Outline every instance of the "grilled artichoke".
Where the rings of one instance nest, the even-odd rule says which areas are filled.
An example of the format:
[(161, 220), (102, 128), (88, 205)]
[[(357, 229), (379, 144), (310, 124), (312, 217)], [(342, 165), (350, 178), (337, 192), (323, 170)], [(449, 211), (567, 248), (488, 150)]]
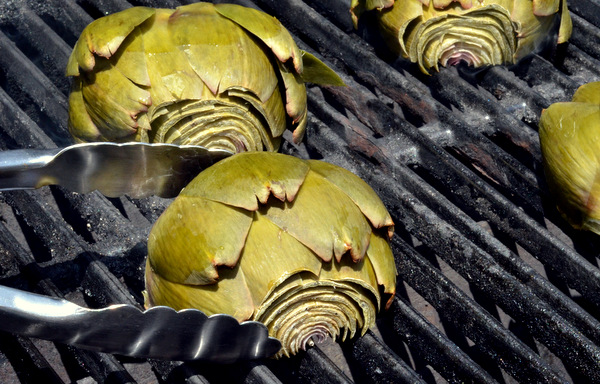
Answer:
[(274, 18), (260, 11), (231, 4), (197, 3), (180, 7), (175, 10), (137, 7), (98, 19), (86, 27), (75, 46), (68, 63), (66, 75), (74, 77), (69, 100), (69, 129), (76, 141), (127, 141), (162, 142), (178, 144), (194, 144), (236, 152), (248, 150), (277, 150), (281, 136), (287, 127), (292, 128), (294, 140), (300, 141), (304, 133), (307, 115), (305, 82), (342, 85), (342, 81), (333, 71), (309, 53), (299, 50), (288, 31)]
[(394, 259), (388, 242), (393, 232), (393, 220), (374, 191), (362, 180), (347, 170), (321, 161), (300, 159), (282, 154), (266, 152), (248, 152), (235, 155), (208, 168), (190, 183), (159, 218), (150, 232), (146, 270), (146, 306), (165, 305), (176, 309), (197, 308), (208, 314), (227, 313), (242, 321), (250, 319), (263, 322), (269, 330), (270, 335), (279, 339), (283, 347), (279, 354), (288, 356), (327, 336), (346, 338), (358, 332), (362, 334), (374, 324), (376, 314), (380, 306), (388, 307), (395, 292), (396, 273)]
[(555, 39), (552, 35), (556, 22), (560, 22), (556, 42), (561, 43), (566, 42), (571, 34), (572, 24), (566, 0), (357, 0), (352, 0), (351, 11), (355, 27), (361, 14), (366, 11), (375, 10), (379, 28), (390, 49), (418, 64), (422, 72), (427, 73), (430, 68), (438, 69), (438, 62), (443, 66), (454, 65), (461, 61), (476, 67), (484, 65), (512, 64), (533, 51), (550, 38)]
[(553, 104), (541, 113), (539, 132), (544, 168), (548, 186), (557, 203), (559, 211), (574, 228), (592, 231), (600, 234), (600, 194), (600, 81), (581, 86), (574, 95), (571, 102), (562, 102)]

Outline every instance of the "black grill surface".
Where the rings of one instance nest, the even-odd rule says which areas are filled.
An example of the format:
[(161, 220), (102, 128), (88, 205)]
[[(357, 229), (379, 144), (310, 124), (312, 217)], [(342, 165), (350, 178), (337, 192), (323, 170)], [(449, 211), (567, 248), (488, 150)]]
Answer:
[[(393, 246), (399, 274), (397, 295), (390, 310), (380, 316), (376, 329), (353, 341), (320, 345), (289, 359), (262, 361), (225, 366), (137, 359), (90, 352), (67, 346), (0, 332), (0, 376), (2, 383), (369, 383), (529, 383), (600, 382), (600, 237), (573, 230), (560, 218), (544, 184), (537, 130), (540, 112), (553, 102), (569, 100), (579, 85), (600, 79), (600, 0), (569, 0), (575, 30), (569, 44), (532, 55), (516, 66), (474, 70), (458, 66), (425, 77), (413, 64), (386, 56), (368, 22), (355, 32), (349, 19), (349, 0), (261, 0), (235, 2), (263, 10), (279, 18), (296, 37), (300, 46), (320, 56), (343, 76), (348, 87), (309, 87), (310, 120), (306, 140), (299, 146), (284, 142), (283, 152), (306, 158), (322, 159), (344, 167), (363, 177), (380, 195), (397, 223)], [(108, 199), (95, 192), (83, 196), (56, 187), (0, 193), (0, 284), (68, 299), (95, 308), (117, 303), (141, 305), (146, 238), (152, 224), (170, 201), (163, 199)], [(172, 8), (185, 2), (165, 0), (4, 0), (0, 5), (0, 149), (65, 146), (71, 142), (66, 127), (70, 81), (63, 76), (70, 50), (83, 28), (95, 18), (136, 5)]]

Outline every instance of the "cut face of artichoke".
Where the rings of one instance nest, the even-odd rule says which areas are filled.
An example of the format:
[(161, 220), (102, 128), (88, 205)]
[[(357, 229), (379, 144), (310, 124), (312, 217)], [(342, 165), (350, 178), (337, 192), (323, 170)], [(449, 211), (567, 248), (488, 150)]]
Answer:
[(290, 34), (276, 19), (256, 10), (230, 4), (195, 3), (172, 10), (136, 7), (96, 20), (86, 27), (76, 44), (68, 63), (67, 76), (73, 76), (73, 85), (69, 100), (69, 129), (76, 141), (127, 141), (164, 142), (176, 144), (192, 144), (238, 152), (253, 150), (277, 150), (285, 128), (292, 128), (296, 142), (302, 139), (307, 118), (305, 82), (324, 84), (344, 85), (338, 75), (313, 56), (298, 49)]
[(555, 25), (560, 22), (556, 43), (566, 42), (571, 34), (572, 24), (566, 0), (398, 0), (381, 1), (363, 0), (352, 0), (351, 10), (355, 27), (361, 14), (366, 11), (376, 10), (378, 25), (387, 44), (394, 51), (418, 64), (421, 70), (426, 74), (431, 67), (438, 71), (438, 65), (447, 66), (463, 62), (476, 67), (486, 65), (513, 64), (545, 43), (554, 30)]
[(542, 112), (539, 128), (540, 142), (545, 173), (549, 189), (556, 201), (559, 210), (565, 219), (575, 228), (592, 231), (600, 235), (600, 81), (580, 86), (570, 102), (555, 103)]
[(379, 308), (388, 307), (395, 293), (396, 271), (389, 240), (393, 233), (392, 219), (375, 192), (362, 180), (347, 170), (319, 161), (306, 161), (290, 156), (266, 152), (249, 152), (235, 155), (208, 168), (192, 181), (156, 222), (149, 236), (146, 272), (146, 306), (165, 305), (178, 309), (197, 308), (208, 314), (227, 313), (241, 321), (256, 320), (264, 323), (272, 336), (279, 339), (284, 347), (278, 356), (293, 354), (329, 336), (345, 338), (364, 333), (373, 325)]

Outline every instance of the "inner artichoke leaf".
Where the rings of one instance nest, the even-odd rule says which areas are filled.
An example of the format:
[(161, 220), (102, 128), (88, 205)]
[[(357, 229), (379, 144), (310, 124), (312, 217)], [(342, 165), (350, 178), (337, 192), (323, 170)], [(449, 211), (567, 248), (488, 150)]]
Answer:
[[(233, 206), (255, 211), (259, 208), (259, 201), (265, 205), (271, 193), (278, 199), (284, 201), (292, 201), (296, 196), (309, 170), (308, 164), (303, 160), (290, 156), (266, 152), (249, 152), (240, 153), (220, 161), (202, 172), (182, 190), (181, 194), (187, 196), (199, 196)], [(241, 157), (245, 161), (239, 161)]]
[(369, 247), (367, 250), (367, 258), (370, 262), (374, 271), (378, 284), (383, 286), (385, 294), (389, 295), (385, 304), (385, 308), (388, 309), (392, 302), (396, 291), (396, 275), (397, 273), (393, 254), (386, 238), (376, 231), (374, 231), (371, 236)]
[(296, 73), (302, 73), (303, 69), (302, 57), (301, 53), (292, 37), (285, 27), (275, 18), (265, 13), (254, 9), (232, 4), (215, 4), (214, 7), (218, 13), (236, 23), (260, 39), (264, 44), (270, 48), (281, 63), (284, 63), (291, 59)]
[(274, 289), (294, 274), (304, 271), (310, 272), (318, 276), (321, 270), (322, 261), (309, 249), (261, 215), (257, 214), (251, 226), (246, 243), (240, 258), (240, 266), (249, 283), (248, 287), (256, 304), (261, 303), (264, 298), (269, 296)]
[(323, 161), (312, 160), (308, 160), (311, 170), (320, 175), (333, 184), (341, 191), (347, 195), (359, 208), (375, 228), (388, 227), (390, 238), (393, 233), (393, 221), (389, 213), (379, 197), (376, 193), (366, 182), (356, 175), (348, 170)]
[(279, 87), (275, 87), (274, 91), (267, 101), (263, 103), (251, 92), (243, 88), (234, 87), (227, 90), (227, 96), (231, 97), (233, 100), (238, 99), (241, 104), (243, 100), (250, 103), (254, 109), (264, 120), (269, 128), (270, 135), (268, 141), (272, 141), (274, 137), (280, 137), (286, 129), (287, 125), (285, 109), (283, 105), (283, 101)]
[(227, 269), (217, 269), (218, 265), (232, 267), (236, 265), (247, 237), (248, 232), (252, 222), (252, 213), (195, 196), (179, 195), (170, 206), (168, 215), (161, 215), (155, 224), (148, 240), (148, 252), (152, 269), (166, 279), (176, 283), (195, 285), (211, 284), (221, 279), (220, 271)]
[(301, 78), (304, 82), (308, 82), (316, 84), (324, 85), (345, 86), (345, 84), (338, 74), (313, 55), (306, 51), (302, 51), (303, 70), (301, 74)]
[[(215, 5), (207, 3), (196, 3), (186, 6), (179, 7), (169, 20), (168, 28), (171, 42), (184, 52), (190, 65), (215, 96), (229, 88), (237, 86), (252, 90), (264, 102), (270, 97), (278, 82), (277, 78), (265, 49), (242, 29), (236, 27), (235, 23), (225, 18), (215, 16)], [(185, 17), (192, 14), (195, 17)]]
[(246, 280), (239, 268), (219, 268), (220, 279), (218, 284), (204, 285), (190, 285), (175, 283), (165, 279), (153, 271), (151, 264), (147, 260), (146, 271), (146, 282), (145, 303), (146, 308), (153, 306), (157, 303), (179, 310), (190, 308), (200, 308), (208, 316), (221, 313), (227, 313), (241, 322), (251, 318), (254, 308), (254, 304), (246, 284)]
[(287, 232), (308, 247), (326, 262), (330, 262), (333, 256), (339, 261), (348, 251), (353, 261), (359, 261), (364, 257), (371, 234), (371, 226), (361, 211), (347, 195), (336, 188), (330, 188), (331, 184), (325, 178), (314, 172), (308, 172), (304, 181), (303, 187), (292, 203), (273, 203), (261, 208), (261, 212), (279, 227)]

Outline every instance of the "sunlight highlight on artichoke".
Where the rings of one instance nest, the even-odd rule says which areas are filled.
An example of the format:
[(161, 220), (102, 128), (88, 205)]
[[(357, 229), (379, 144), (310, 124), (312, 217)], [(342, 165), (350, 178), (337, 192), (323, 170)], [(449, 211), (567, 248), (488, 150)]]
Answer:
[(288, 356), (329, 336), (343, 339), (365, 333), (374, 323), (378, 309), (389, 306), (395, 293), (396, 269), (389, 241), (393, 233), (393, 222), (385, 207), (374, 191), (361, 179), (347, 170), (321, 161), (300, 159), (282, 154), (263, 152), (246, 152), (225, 159), (205, 170), (189, 184), (156, 222), (149, 236), (146, 272), (146, 306), (165, 305), (178, 309), (197, 308), (208, 314), (227, 313), (242, 321), (249, 319), (264, 322), (271, 335), (282, 342), (283, 348), (279, 354)]
[(546, 178), (549, 189), (556, 201), (559, 210), (565, 219), (575, 228), (592, 231), (600, 235), (600, 81), (581, 86), (574, 95), (571, 102), (562, 102), (553, 104), (542, 112), (539, 128), (540, 141)]
[(193, 144), (237, 152), (251, 150), (277, 150), (283, 133), (288, 127), (292, 129), (295, 142), (302, 140), (307, 120), (305, 81), (320, 84), (344, 85), (341, 79), (323, 63), (310, 54), (299, 49), (286, 29), (274, 18), (260, 11), (231, 4), (196, 3), (180, 7), (174, 10), (136, 7), (98, 19), (85, 28), (75, 46), (67, 66), (67, 76), (73, 76), (73, 84), (69, 100), (69, 129), (76, 141), (127, 141), (162, 142), (177, 144)]
[[(356, 27), (359, 18), (364, 12), (374, 10), (383, 36), (391, 50), (418, 64), (422, 72), (427, 73), (430, 68), (439, 69), (439, 65), (448, 66), (463, 62), (476, 67), (487, 65), (513, 64), (522, 58), (538, 49), (550, 39), (557, 43), (566, 42), (571, 34), (572, 24), (566, 0), (390, 0), (352, 0), (351, 13)], [(555, 34), (557, 23), (559, 30)]]

